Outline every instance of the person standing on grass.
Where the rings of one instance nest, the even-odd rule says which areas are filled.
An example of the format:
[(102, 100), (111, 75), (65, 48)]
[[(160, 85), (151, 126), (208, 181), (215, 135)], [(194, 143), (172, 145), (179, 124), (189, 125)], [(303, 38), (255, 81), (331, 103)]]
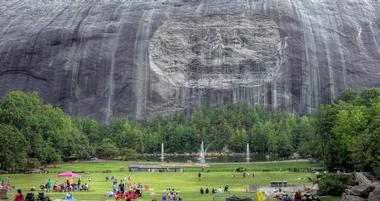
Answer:
[(14, 201), (25, 201), (25, 199), (23, 195), (22, 194), (21, 190), (19, 189), (18, 189), (16, 194), (15, 197)]
[(200, 172), (198, 174), (198, 180), (201, 181), (201, 176), (202, 176)]
[(117, 184), (118, 183), (114, 182), (113, 181), (112, 190), (114, 194), (116, 193), (118, 189)]
[(81, 183), (81, 179), (79, 177), (77, 184), (79, 187), (80, 190)]
[(225, 185), (224, 190), (224, 192), (228, 192), (229, 190), (229, 185)]
[(48, 181), (46, 185), (48, 193), (49, 192), (50, 192), (52, 188), (52, 183), (50, 179), (48, 179)]

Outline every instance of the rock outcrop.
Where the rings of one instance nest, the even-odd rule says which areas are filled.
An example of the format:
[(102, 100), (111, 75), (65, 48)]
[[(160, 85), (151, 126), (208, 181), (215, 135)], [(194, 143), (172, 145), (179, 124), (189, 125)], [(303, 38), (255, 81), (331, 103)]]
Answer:
[(115, 116), (138, 120), (178, 111), (187, 111), (202, 105), (214, 105), (226, 103), (243, 103), (249, 105), (262, 105), (271, 109), (302, 113), (307, 113), (320, 104), (329, 102), (345, 89), (375, 86), (380, 85), (380, 1), (376, 0), (217, 0), (63, 0), (8, 0), (0, 2), (0, 96), (4, 96), (9, 90), (37, 91), (48, 102), (60, 107), (71, 115), (83, 117), (93, 117), (105, 123)]
[(380, 201), (380, 185), (379, 185), (373, 190), (375, 191), (370, 192), (368, 197), (368, 201)]
[(355, 178), (358, 185), (350, 187), (346, 189), (342, 196), (341, 201), (380, 201), (380, 185), (378, 182), (374, 182), (367, 178), (367, 176), (363, 173), (359, 172), (355, 174)]

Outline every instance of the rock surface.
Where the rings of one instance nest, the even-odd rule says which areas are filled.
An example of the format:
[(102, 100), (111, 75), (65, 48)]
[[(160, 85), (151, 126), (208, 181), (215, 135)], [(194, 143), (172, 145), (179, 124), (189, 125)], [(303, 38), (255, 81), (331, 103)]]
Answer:
[(363, 198), (359, 197), (356, 196), (343, 194), (341, 201), (367, 201)]
[(350, 188), (346, 189), (342, 196), (341, 201), (380, 201), (380, 184), (376, 181), (372, 182), (367, 176), (372, 177), (370, 174), (361, 172), (357, 172), (356, 174), (355, 172), (355, 177), (356, 181), (359, 185), (348, 187)]
[(250, 105), (262, 105), (268, 108), (305, 113), (322, 103), (328, 103), (344, 89), (376, 86), (380, 85), (380, 1), (374, 0), (230, 0), (94, 0), (90, 1), (82, 0), (9, 0), (0, 2), (0, 97), (12, 90), (38, 91), (45, 100), (76, 116), (93, 117), (105, 123), (115, 116), (139, 120), (176, 111), (187, 111), (199, 106), (241, 102)]
[(376, 195), (372, 192), (371, 192), (367, 200), (368, 201), (380, 201), (380, 195)]
[(370, 193), (368, 197), (368, 201), (380, 201), (380, 185), (378, 185), (375, 189), (375, 190)]
[(356, 172), (355, 175), (355, 181), (360, 185), (371, 185), (373, 183), (368, 177), (365, 173), (361, 172)]
[(372, 192), (375, 188), (374, 186), (370, 185), (359, 185), (357, 186), (353, 186), (350, 190), (350, 195), (358, 196), (363, 198), (367, 198), (370, 192)]

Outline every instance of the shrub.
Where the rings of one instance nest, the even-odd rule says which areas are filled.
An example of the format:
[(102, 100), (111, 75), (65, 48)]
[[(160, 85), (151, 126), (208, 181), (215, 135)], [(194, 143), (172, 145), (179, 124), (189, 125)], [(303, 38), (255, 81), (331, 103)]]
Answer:
[(124, 160), (128, 161), (129, 160), (135, 160), (137, 158), (138, 154), (136, 150), (128, 148), (123, 148), (121, 151), (121, 156), (125, 157), (124, 158)]
[(323, 174), (317, 181), (319, 188), (317, 194), (320, 195), (325, 195), (340, 196), (345, 190), (349, 185), (354, 185), (355, 183), (354, 175), (352, 174)]
[(238, 172), (244, 172), (248, 170), (244, 167), (239, 167), (238, 169), (237, 167), (235, 171)]
[(34, 158), (29, 158), (27, 163), (27, 167), (29, 168), (36, 169), (34, 168), (39, 168), (41, 165), (40, 161), (38, 159)]

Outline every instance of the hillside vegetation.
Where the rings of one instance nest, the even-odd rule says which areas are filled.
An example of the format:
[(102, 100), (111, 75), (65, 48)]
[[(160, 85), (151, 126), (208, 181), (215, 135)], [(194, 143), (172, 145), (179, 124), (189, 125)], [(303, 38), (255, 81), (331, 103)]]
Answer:
[(93, 119), (78, 119), (68, 116), (60, 109), (44, 103), (37, 93), (11, 92), (0, 101), (0, 138), (5, 151), (0, 153), (0, 169), (7, 170), (14, 170), (59, 162), (71, 158), (85, 159), (91, 156), (96, 156), (104, 158), (134, 159), (137, 153), (156, 153), (160, 151), (160, 143), (165, 142), (166, 152), (187, 153), (196, 152), (202, 140), (209, 146), (209, 151), (221, 151), (227, 149), (234, 152), (244, 152), (249, 142), (251, 151), (276, 155), (281, 158), (287, 158), (296, 152), (304, 157), (311, 157), (322, 159), (327, 168), (342, 168), (379, 172), (380, 150), (380, 88), (371, 88), (358, 91), (348, 90), (341, 94), (333, 104), (319, 106), (310, 116), (299, 116), (285, 112), (268, 111), (258, 107), (249, 107), (242, 105), (224, 105), (216, 107), (199, 108), (188, 115), (178, 113), (167, 117), (159, 117), (154, 120), (141, 123), (131, 122), (125, 119), (114, 119), (108, 124), (101, 124)]

